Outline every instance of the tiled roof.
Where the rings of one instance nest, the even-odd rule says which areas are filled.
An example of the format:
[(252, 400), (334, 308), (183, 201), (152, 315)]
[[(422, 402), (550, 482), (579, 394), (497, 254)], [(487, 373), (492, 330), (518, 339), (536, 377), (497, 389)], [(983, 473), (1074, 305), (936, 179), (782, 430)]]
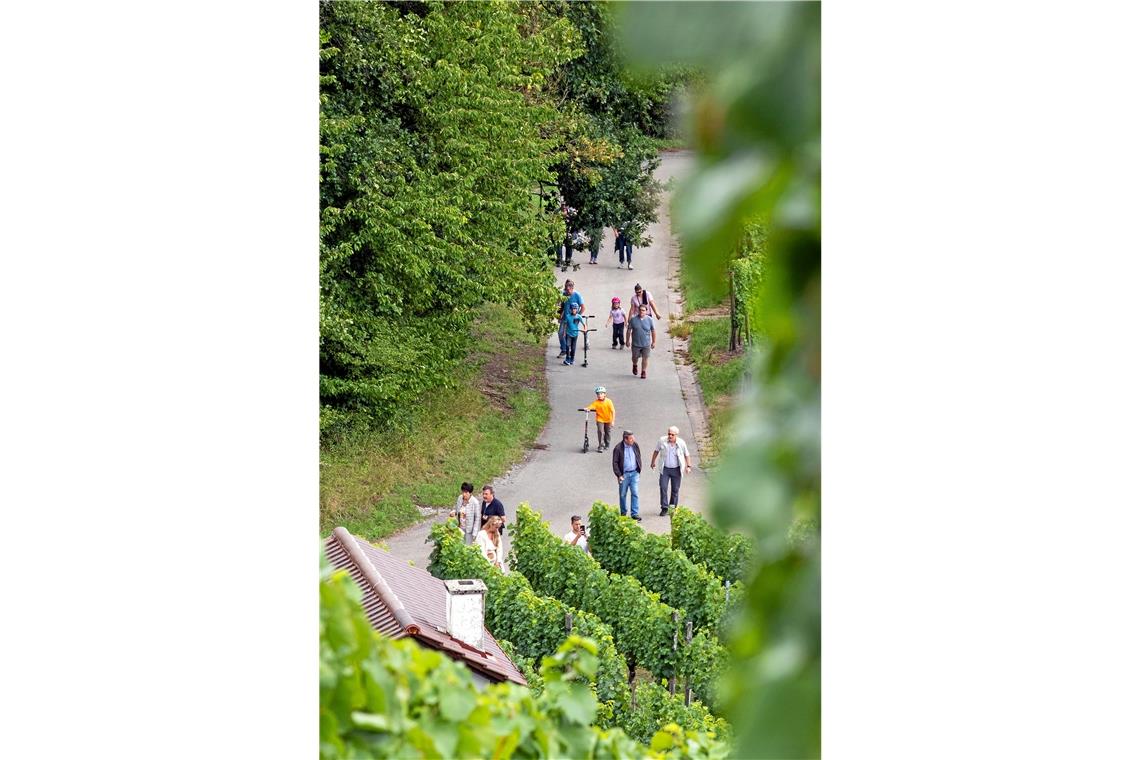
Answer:
[(444, 582), (421, 569), (413, 567), (364, 541), (355, 537), (343, 527), (337, 527), (325, 542), (326, 555), (330, 564), (339, 569), (347, 570), (362, 592), (362, 606), (374, 628), (393, 639), (411, 636), (423, 645), (438, 650), (478, 671), (494, 682), (507, 680), (526, 686), (526, 680), (498, 645), (493, 636), (484, 628), (484, 651), (480, 651), (446, 633), (446, 588)]

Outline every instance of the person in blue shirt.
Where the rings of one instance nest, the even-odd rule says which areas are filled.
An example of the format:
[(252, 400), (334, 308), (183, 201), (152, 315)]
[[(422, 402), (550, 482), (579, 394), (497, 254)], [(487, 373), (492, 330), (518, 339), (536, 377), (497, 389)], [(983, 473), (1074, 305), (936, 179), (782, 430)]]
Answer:
[(563, 296), (558, 316), (559, 322), (558, 332), (560, 348), (559, 358), (564, 357), (567, 353), (568, 346), (565, 333), (566, 318), (570, 311), (569, 305), (577, 303), (579, 314), (585, 314), (584, 302), (580, 293), (575, 292), (575, 283), (568, 278), (564, 283)]
[(629, 515), (634, 520), (640, 522), (639, 509), (639, 478), (642, 467), (640, 449), (632, 432), (625, 429), (622, 435), (622, 442), (613, 448), (612, 468), (619, 485), (619, 510), (622, 516), (626, 516), (626, 494), (630, 493), (630, 502)]
[(564, 319), (567, 345), (567, 354), (563, 364), (566, 365), (573, 365), (574, 361), (577, 341), (580, 331), (587, 328), (586, 318), (580, 313), (578, 304), (572, 303), (569, 306), (569, 312)]

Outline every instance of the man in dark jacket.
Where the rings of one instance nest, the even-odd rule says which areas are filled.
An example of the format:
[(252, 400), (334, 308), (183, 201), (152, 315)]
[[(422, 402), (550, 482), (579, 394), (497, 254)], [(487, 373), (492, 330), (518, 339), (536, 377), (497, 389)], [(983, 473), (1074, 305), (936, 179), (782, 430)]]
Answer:
[(619, 488), (619, 509), (622, 516), (626, 516), (626, 492), (630, 493), (630, 515), (633, 520), (640, 522), (639, 509), (639, 477), (642, 467), (640, 449), (632, 432), (624, 430), (621, 443), (614, 447), (612, 458), (613, 471), (618, 480)]
[(505, 510), (503, 504), (498, 498), (494, 496), (494, 488), (490, 485), (485, 485), (482, 490), (481, 518), (482, 524), (485, 524), (488, 518), (493, 515), (497, 515), (504, 518), (499, 527), (499, 534), (502, 534), (505, 521)]

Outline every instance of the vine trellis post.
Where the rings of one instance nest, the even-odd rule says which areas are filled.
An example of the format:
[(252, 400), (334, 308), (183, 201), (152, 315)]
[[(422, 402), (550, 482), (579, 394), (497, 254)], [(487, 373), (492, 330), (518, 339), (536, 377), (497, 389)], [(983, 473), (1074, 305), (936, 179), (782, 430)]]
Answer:
[[(685, 703), (686, 707), (691, 706), (692, 695), (690, 674), (686, 674), (685, 683)], [(686, 621), (686, 642), (687, 646), (691, 645), (692, 637), (693, 624), (691, 620)]]
[[(678, 647), (678, 635), (677, 624), (679, 620), (679, 613), (675, 610), (672, 614), (672, 618), (674, 630), (673, 635), (673, 650), (675, 654)], [(669, 691), (671, 695), (675, 695), (676, 691), (676, 668), (674, 665), (674, 671), (669, 680)], [(676, 656), (674, 653), (674, 663), (676, 663)]]

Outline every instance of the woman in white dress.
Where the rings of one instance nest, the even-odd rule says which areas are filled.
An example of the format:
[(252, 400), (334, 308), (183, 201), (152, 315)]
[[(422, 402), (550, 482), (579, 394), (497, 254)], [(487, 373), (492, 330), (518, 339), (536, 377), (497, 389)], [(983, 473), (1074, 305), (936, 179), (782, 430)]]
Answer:
[(486, 559), (493, 565), (506, 575), (509, 571), (503, 556), (503, 540), (499, 532), (499, 525), (503, 523), (503, 518), (493, 514), (487, 521), (476, 537), (475, 542)]

